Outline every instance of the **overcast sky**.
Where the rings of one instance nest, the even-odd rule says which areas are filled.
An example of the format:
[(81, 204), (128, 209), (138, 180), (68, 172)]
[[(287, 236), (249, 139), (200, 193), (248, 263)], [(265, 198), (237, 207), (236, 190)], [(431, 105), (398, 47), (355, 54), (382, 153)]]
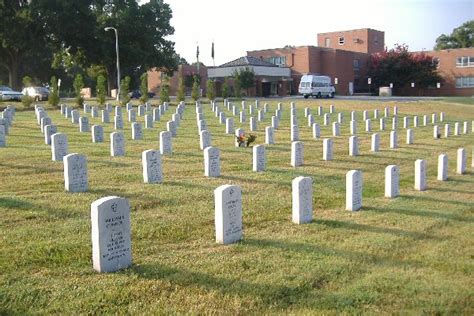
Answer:
[(474, 19), (474, 0), (355, 0), (351, 1), (337, 0), (320, 1), (312, 0), (196, 0), (165, 0), (173, 10), (172, 24), (176, 32), (171, 38), (175, 43), (175, 50), (190, 63), (196, 61), (196, 43), (199, 42), (200, 54), (200, 61), (207, 65), (212, 65), (211, 50), (211, 42), (215, 41), (215, 64), (219, 65), (245, 55), (247, 50), (253, 50), (282, 47), (286, 45), (317, 45), (317, 33), (364, 28), (371, 28), (385, 32), (385, 44), (391, 49), (395, 43), (404, 43), (409, 45), (410, 50), (415, 51), (432, 49), (438, 36), (443, 33), (448, 34), (456, 27), (469, 20)]

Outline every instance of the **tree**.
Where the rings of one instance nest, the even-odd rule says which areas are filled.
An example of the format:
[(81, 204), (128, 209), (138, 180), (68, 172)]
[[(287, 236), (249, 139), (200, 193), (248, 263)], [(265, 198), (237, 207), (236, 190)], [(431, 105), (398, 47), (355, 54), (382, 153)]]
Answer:
[(50, 94), (48, 98), (48, 103), (53, 106), (58, 106), (60, 99), (59, 92), (59, 88), (57, 78), (54, 76), (52, 76), (50, 86)]
[(107, 92), (106, 82), (106, 78), (101, 74), (97, 76), (96, 92), (97, 98), (100, 105), (104, 105), (105, 103)]
[(474, 20), (471, 20), (464, 23), (460, 26), (454, 29), (450, 35), (443, 34), (439, 36), (436, 40), (436, 44), (434, 47), (435, 50), (447, 49), (458, 48), (463, 48), (474, 47)]
[(411, 82), (415, 82), (417, 88), (426, 88), (430, 86), (435, 86), (437, 82), (442, 82), (442, 79), (436, 70), (436, 65), (433, 61), (432, 57), (424, 53), (409, 53), (408, 46), (396, 44), (395, 48), (379, 53), (373, 54), (370, 59), (369, 70), (369, 75), (372, 79), (372, 85), (377, 89), (381, 86), (388, 86), (392, 82), (394, 86), (394, 90), (400, 93), (406, 88), (410, 86)]
[(233, 84), (234, 91), (234, 95), (235, 97), (240, 99), (242, 95), (241, 94), (241, 84), (240, 77), (234, 73), (234, 86)]
[[(233, 74), (234, 80), (234, 81), (237, 80), (239, 89), (246, 89), (247, 91), (247, 95), (249, 95), (249, 90), (250, 88), (255, 86), (255, 74), (253, 70), (247, 67), (243, 68), (239, 69), (241, 70), (235, 70)], [(234, 82), (234, 86), (235, 88), (235, 84)], [(239, 91), (239, 95), (240, 95), (240, 91)]]
[(167, 76), (165, 76), (162, 82), (160, 92), (160, 101), (163, 102), (168, 102), (170, 101), (169, 92), (169, 82)]
[(182, 76), (180, 76), (179, 81), (177, 93), (177, 101), (185, 101), (185, 88), (184, 81)]
[(78, 106), (82, 106), (84, 102), (84, 99), (81, 93), (82, 88), (83, 90), (84, 84), (83, 78), (81, 74), (77, 74), (74, 81), (73, 85), (76, 98), (76, 103)]
[(26, 76), (24, 77), (23, 77), (22, 81), (23, 87), (31, 87), (33, 85), (33, 81), (31, 77), (27, 76)]
[(194, 77), (192, 88), (191, 98), (195, 101), (199, 100), (200, 94), (200, 76), (199, 78), (196, 74)]
[(207, 98), (211, 101), (213, 101), (215, 98), (215, 85), (213, 80), (209, 79), (207, 81), (206, 94)]
[(222, 85), (222, 97), (224, 98), (228, 98), (229, 96), (229, 88), (228, 81), (227, 77), (223, 79), (225, 80), (224, 81)]
[(122, 105), (126, 105), (130, 100), (129, 92), (131, 79), (129, 76), (126, 76), (125, 78), (121, 80), (120, 89), (120, 95), (121, 103)]
[(141, 95), (140, 100), (142, 103), (146, 103), (148, 100), (148, 74), (149, 73), (145, 72), (140, 76), (140, 91)]

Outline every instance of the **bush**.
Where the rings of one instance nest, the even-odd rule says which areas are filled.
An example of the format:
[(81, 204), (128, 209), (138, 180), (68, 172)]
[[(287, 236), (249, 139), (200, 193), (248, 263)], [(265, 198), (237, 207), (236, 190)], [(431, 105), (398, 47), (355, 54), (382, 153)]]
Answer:
[(230, 96), (229, 91), (229, 87), (227, 78), (224, 78), (224, 81), (222, 85), (222, 97), (225, 99), (229, 97)]
[(104, 76), (103, 75), (99, 75), (97, 78), (96, 91), (97, 98), (100, 105), (104, 105), (105, 104), (106, 96), (106, 80)]
[(161, 102), (170, 102), (169, 91), (169, 83), (167, 78), (166, 76), (162, 82), (162, 83), (160, 91), (160, 98)]
[(83, 78), (81, 74), (77, 74), (73, 83), (74, 91), (75, 92), (76, 104), (79, 106), (83, 106), (84, 100), (84, 99), (82, 96), (81, 91), (84, 87), (84, 83)]
[(49, 104), (56, 107), (57, 106), (58, 106), (60, 100), (59, 93), (59, 89), (57, 80), (55, 76), (54, 75), (51, 79), (50, 88), (50, 94), (48, 98), (48, 104)]
[(128, 96), (130, 83), (131, 82), (131, 78), (128, 76), (125, 77), (125, 78), (121, 80), (120, 89), (120, 102), (122, 105), (126, 105), (130, 100), (131, 99), (129, 95)]
[(21, 101), (24, 107), (26, 108), (30, 108), (34, 101), (34, 100), (31, 96), (25, 95), (26, 96), (22, 96)]
[(180, 77), (179, 80), (179, 82), (177, 94), (177, 100), (178, 102), (183, 101), (185, 101), (185, 88), (184, 81), (182, 77)]
[(214, 81), (209, 79), (207, 81), (207, 88), (206, 95), (209, 100), (209, 101), (213, 101), (215, 98), (215, 88)]
[(200, 94), (200, 79), (198, 76), (194, 76), (194, 81), (192, 87), (192, 91), (191, 96), (194, 101), (195, 101), (199, 100)]
[(142, 103), (146, 103), (148, 100), (149, 99), (148, 94), (148, 76), (147, 71), (140, 76), (141, 83), (140, 84), (140, 91), (141, 95), (140, 100)]

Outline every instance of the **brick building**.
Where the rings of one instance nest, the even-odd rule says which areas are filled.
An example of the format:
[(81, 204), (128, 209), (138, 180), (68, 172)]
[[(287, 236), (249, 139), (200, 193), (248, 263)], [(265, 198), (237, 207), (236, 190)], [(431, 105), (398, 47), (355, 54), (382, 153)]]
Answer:
[[(204, 64), (200, 63), (199, 70), (196, 64), (190, 65), (179, 65), (178, 70), (173, 73), (173, 76), (169, 77), (169, 83), (170, 87), (169, 92), (170, 95), (176, 95), (178, 89), (179, 83), (179, 78), (182, 77), (189, 82), (191, 78), (195, 75), (199, 75), (200, 79), (200, 87), (203, 92), (203, 96), (206, 92), (206, 82), (208, 78), (208, 69)], [(163, 79), (165, 74), (161, 71), (154, 69), (148, 71), (148, 88), (149, 92), (153, 92), (159, 95)], [(191, 95), (191, 85), (186, 88), (186, 95)]]

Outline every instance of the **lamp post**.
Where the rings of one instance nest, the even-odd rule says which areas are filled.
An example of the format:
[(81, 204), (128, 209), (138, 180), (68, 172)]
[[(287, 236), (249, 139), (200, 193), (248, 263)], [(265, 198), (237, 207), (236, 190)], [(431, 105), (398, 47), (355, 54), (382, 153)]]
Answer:
[(115, 34), (116, 44), (116, 54), (117, 78), (117, 91), (116, 100), (119, 101), (120, 101), (120, 72), (119, 55), (118, 36), (118, 32), (116, 28), (112, 27), (105, 27), (104, 29), (105, 31), (114, 30)]

